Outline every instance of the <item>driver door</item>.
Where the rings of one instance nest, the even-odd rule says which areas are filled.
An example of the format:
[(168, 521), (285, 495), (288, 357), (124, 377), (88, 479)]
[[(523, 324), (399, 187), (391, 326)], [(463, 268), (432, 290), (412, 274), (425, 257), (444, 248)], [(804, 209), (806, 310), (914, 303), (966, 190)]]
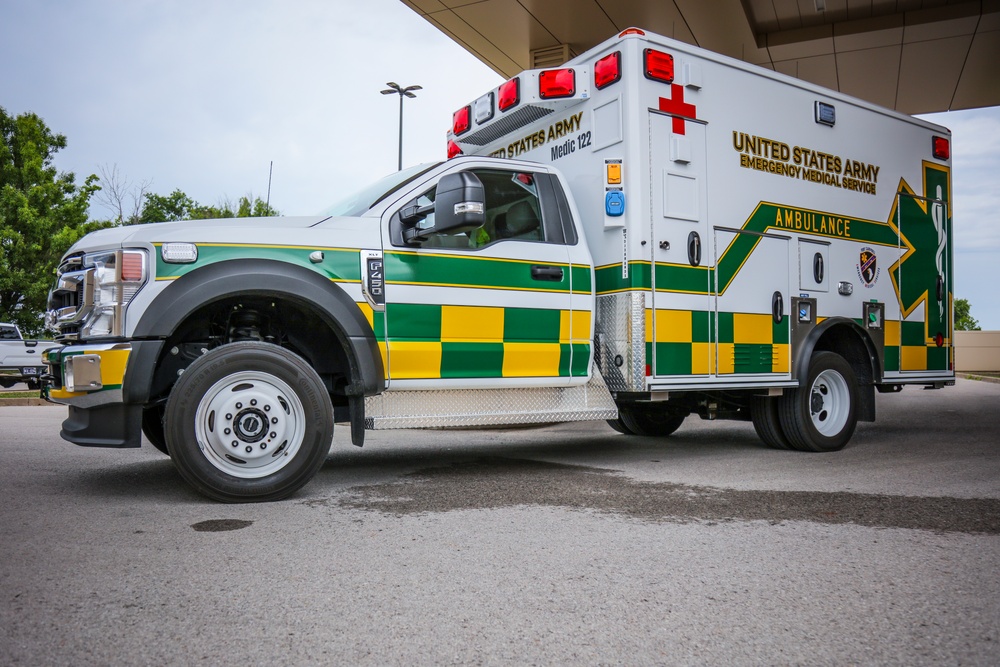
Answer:
[[(550, 191), (549, 174), (521, 170), (494, 168), (471, 170), (483, 184), (485, 199), (485, 222), (481, 227), (453, 234), (433, 232), (436, 185), (397, 209), (389, 222), (390, 242), (385, 249), (385, 322), (389, 386), (393, 389), (534, 386), (556, 386), (568, 384), (572, 368), (571, 321), (572, 274), (568, 251), (560, 221), (550, 219), (543, 201)], [(416, 206), (429, 213), (416, 223), (423, 240), (406, 244), (403, 240), (400, 212)]]

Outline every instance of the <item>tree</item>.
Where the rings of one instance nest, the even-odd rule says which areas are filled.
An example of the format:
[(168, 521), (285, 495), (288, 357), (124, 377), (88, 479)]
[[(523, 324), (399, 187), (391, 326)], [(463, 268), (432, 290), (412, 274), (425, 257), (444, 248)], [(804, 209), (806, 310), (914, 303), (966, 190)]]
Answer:
[(53, 283), (55, 269), (63, 253), (77, 240), (90, 231), (111, 223), (88, 222), (87, 213), (90, 199), (99, 188), (96, 175), (88, 176), (81, 187), (76, 186), (73, 173), (58, 173), (53, 163), (54, 154), (66, 146), (66, 137), (51, 131), (40, 117), (33, 113), (23, 113), (15, 117), (0, 106), (0, 236), (0, 321), (16, 322), (27, 335), (37, 336), (44, 328), (41, 316), (46, 309), (47, 294)]
[(127, 225), (138, 224), (148, 190), (152, 181), (146, 180), (136, 183), (129, 180), (127, 176), (121, 175), (116, 164), (111, 166), (105, 165), (99, 166), (100, 178), (100, 188), (95, 197), (96, 201), (112, 212), (115, 225)]
[(216, 206), (200, 204), (179, 189), (175, 189), (170, 195), (164, 196), (153, 193), (145, 193), (145, 203), (137, 220), (144, 223), (243, 217), (259, 217), (280, 215), (276, 210), (258, 197), (254, 197), (251, 192), (234, 203), (224, 196)]
[(980, 328), (978, 321), (971, 316), (971, 306), (968, 300), (964, 299), (956, 299), (954, 302), (954, 314), (955, 320), (954, 329), (962, 331), (978, 331)]

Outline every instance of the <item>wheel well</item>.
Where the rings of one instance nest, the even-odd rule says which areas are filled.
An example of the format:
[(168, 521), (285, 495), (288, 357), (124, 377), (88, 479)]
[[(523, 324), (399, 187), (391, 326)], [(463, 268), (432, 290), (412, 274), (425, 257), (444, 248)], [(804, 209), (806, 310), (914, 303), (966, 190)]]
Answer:
[(150, 391), (150, 403), (165, 401), (178, 377), (192, 362), (207, 351), (228, 343), (240, 341), (257, 341), (275, 344), (299, 355), (316, 370), (326, 386), (334, 405), (347, 405), (347, 390), (352, 381), (350, 361), (338, 334), (314, 307), (279, 296), (256, 293), (227, 297), (204, 305), (188, 315), (167, 339), (161, 349)]
[[(821, 331), (807, 357), (803, 355), (805, 362), (803, 372), (808, 373), (808, 361), (815, 352), (826, 351), (836, 353), (847, 361), (854, 373), (858, 384), (858, 419), (862, 421), (875, 421), (875, 385), (881, 381), (881, 367), (879, 362), (880, 356), (868, 334), (854, 323), (847, 321), (839, 322), (831, 321), (825, 329)], [(800, 376), (800, 383), (804, 381)]]
[(860, 384), (873, 384), (876, 380), (872, 353), (862, 335), (846, 324), (839, 324), (831, 327), (823, 333), (815, 344), (814, 351), (827, 351), (836, 353), (845, 359), (851, 366)]

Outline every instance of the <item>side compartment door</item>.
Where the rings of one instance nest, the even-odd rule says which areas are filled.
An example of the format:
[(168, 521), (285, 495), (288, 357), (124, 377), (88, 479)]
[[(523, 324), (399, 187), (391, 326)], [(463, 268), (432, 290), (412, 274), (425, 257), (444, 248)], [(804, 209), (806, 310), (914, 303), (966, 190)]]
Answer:
[[(385, 248), (386, 308), (385, 313), (389, 383), (391, 389), (429, 389), (528, 386), (560, 386), (569, 384), (572, 368), (571, 324), (573, 271), (560, 219), (554, 219), (546, 203), (551, 194), (549, 174), (496, 168), (472, 169), (485, 187), (485, 224), (479, 228), (455, 234), (429, 233), (420, 245), (407, 245), (402, 241), (399, 211), (415, 205), (429, 208), (434, 203), (436, 185), (390, 214), (389, 241)], [(433, 228), (433, 211), (417, 224), (422, 229)]]
[(789, 256), (791, 239), (787, 236), (716, 227), (714, 231), (715, 255), (718, 259), (714, 274), (717, 344), (717, 371), (720, 377), (771, 375), (774, 380), (790, 378), (790, 299)]
[(651, 110), (649, 114), (650, 132), (650, 170), (653, 276), (653, 308), (647, 320), (648, 359), (655, 377), (683, 379), (688, 376), (706, 377), (714, 374), (714, 347), (712, 343), (712, 310), (710, 266), (711, 243), (707, 210), (707, 168), (706, 127), (703, 123)]

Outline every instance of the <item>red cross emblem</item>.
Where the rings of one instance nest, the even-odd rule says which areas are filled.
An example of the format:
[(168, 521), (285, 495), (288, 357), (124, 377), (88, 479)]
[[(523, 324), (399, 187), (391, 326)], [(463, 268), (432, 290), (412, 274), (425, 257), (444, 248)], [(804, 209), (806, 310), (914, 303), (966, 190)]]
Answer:
[(685, 119), (696, 120), (696, 106), (684, 102), (684, 87), (677, 84), (671, 84), (671, 99), (659, 97), (659, 110), (674, 114), (672, 126), (672, 129), (675, 134), (685, 135)]

